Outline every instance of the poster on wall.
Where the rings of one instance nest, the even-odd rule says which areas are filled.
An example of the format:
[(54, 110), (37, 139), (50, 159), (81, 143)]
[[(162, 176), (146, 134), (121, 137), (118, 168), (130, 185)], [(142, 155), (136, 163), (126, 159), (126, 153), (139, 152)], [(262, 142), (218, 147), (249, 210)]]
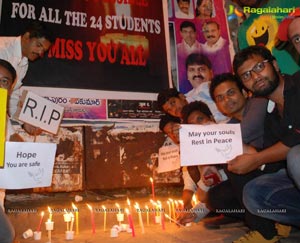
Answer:
[(121, 1), (112, 1), (108, 0), (98, 1), (90, 1), (68, 0), (64, 1), (56, 0), (49, 1), (45, 0), (2, 0), (2, 4), (0, 36), (18, 36), (22, 34), (26, 26), (33, 20), (43, 22), (56, 38), (53, 45), (44, 58), (30, 64), (24, 84), (30, 86), (68, 88), (76, 88), (118, 91), (150, 92), (157, 93), (162, 89), (167, 88), (169, 83), (163, 5), (163, 1)]
[(149, 186), (150, 177), (153, 177), (155, 183), (175, 184), (180, 182), (180, 173), (161, 176), (157, 171), (158, 163), (158, 152), (160, 147), (164, 144), (165, 136), (159, 131), (157, 122), (147, 122), (137, 121), (135, 122), (104, 122), (95, 126), (85, 128), (86, 160), (86, 172), (89, 176), (86, 179), (86, 185), (88, 189), (117, 188), (123, 188)]
[[(169, 22), (173, 23), (173, 27), (175, 31), (175, 48), (178, 68), (177, 71), (177, 76), (171, 75), (175, 84), (184, 95), (194, 88), (191, 84), (191, 77), (187, 76), (186, 62), (194, 63), (193, 57), (189, 55), (194, 53), (206, 55), (212, 64), (212, 68), (214, 75), (231, 71), (230, 40), (226, 15), (224, 5), (224, 1), (210, 0), (194, 0), (186, 1), (168, 0), (168, 8)], [(175, 76), (178, 80), (174, 80)]]

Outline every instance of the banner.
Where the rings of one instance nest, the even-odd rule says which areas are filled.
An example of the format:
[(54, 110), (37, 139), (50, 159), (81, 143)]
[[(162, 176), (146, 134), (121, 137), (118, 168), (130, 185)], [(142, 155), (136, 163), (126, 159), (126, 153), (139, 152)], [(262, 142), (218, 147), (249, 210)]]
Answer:
[(27, 75), (24, 81), (24, 85), (50, 87), (79, 88), (118, 91), (153, 92), (158, 93), (162, 88), (167, 88), (169, 83), (163, 5), (163, 1), (113, 1), (109, 0), (95, 1), (67, 0), (63, 1), (59, 0), (14, 0), (2, 0), (2, 6), (0, 36), (17, 36), (23, 33), (25, 27), (33, 20), (41, 21), (53, 32), (56, 39), (54, 44), (45, 57), (35, 62), (30, 63)]

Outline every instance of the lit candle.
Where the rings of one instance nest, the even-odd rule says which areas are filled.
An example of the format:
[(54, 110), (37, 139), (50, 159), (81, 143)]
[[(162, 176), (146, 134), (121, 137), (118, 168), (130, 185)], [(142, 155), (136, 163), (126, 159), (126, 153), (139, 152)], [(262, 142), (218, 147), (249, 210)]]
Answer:
[(126, 208), (125, 210), (127, 214), (128, 218), (129, 227), (131, 228), (132, 232), (132, 237), (135, 237), (135, 233), (133, 221), (130, 211)]
[(142, 220), (141, 210), (138, 203), (137, 204), (136, 202), (135, 207), (138, 213), (139, 219), (139, 224), (142, 230), (142, 233), (146, 232), (144, 230), (143, 218)]
[(152, 178), (153, 177), (150, 177), (150, 181), (152, 186), (152, 199), (155, 200), (155, 195), (154, 182)]
[(39, 224), (36, 231), (39, 232), (41, 227), (42, 222), (44, 215), (44, 210), (43, 212), (42, 210), (40, 219)]
[(66, 210), (65, 208), (64, 210), (65, 212), (63, 216), (64, 218), (64, 222), (68, 223), (67, 224), (67, 231), (69, 231), (69, 222), (71, 222), (71, 216)]
[(118, 223), (119, 221), (119, 225), (121, 225), (121, 222), (124, 221), (124, 215), (125, 214), (121, 213), (120, 207), (118, 203), (115, 204), (118, 209), (117, 218)]
[(72, 213), (70, 213), (71, 219), (70, 231), (72, 232), (73, 228), (74, 220), (74, 214)]
[(146, 210), (146, 214), (147, 224), (149, 227), (149, 209), (147, 205), (145, 206)]
[(173, 218), (176, 218), (175, 211), (175, 207), (174, 200), (173, 199), (169, 199), (171, 203), (172, 208), (172, 212)]
[[(169, 201), (170, 200), (167, 201), (168, 207), (168, 214), (171, 218), (171, 205)], [(170, 218), (169, 221), (170, 222), (171, 222)]]
[(49, 217), (49, 221), (52, 221), (52, 211), (50, 207), (48, 205)]
[(197, 203), (197, 199), (195, 195), (195, 193), (192, 198), (192, 206), (195, 206)]
[(87, 205), (91, 212), (91, 219), (92, 229), (92, 233), (95, 234), (95, 225), (94, 214), (92, 206), (91, 207), (88, 203)]
[(72, 203), (72, 206), (75, 212), (76, 222), (76, 234), (79, 234), (79, 213), (78, 208), (74, 205), (76, 204)]
[(102, 206), (104, 213), (104, 222), (103, 229), (105, 233), (106, 230), (106, 208), (103, 204)]
[(49, 218), (47, 222), (45, 222), (46, 229), (48, 232), (48, 239), (50, 243), (51, 241), (51, 231), (53, 230), (54, 226), (54, 222), (52, 222)]

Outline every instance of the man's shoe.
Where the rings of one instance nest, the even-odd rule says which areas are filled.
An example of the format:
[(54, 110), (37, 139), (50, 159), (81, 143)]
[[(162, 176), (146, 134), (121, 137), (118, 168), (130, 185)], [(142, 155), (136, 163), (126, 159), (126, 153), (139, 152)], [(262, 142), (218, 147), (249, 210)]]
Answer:
[(241, 237), (237, 240), (233, 241), (233, 243), (274, 243), (279, 242), (279, 238), (278, 236), (274, 236), (272, 239), (268, 240), (263, 237), (258, 231), (251, 231)]
[(225, 216), (222, 215), (222, 216), (205, 221), (204, 222), (204, 227), (205, 227), (209, 229), (217, 229), (226, 228), (239, 227), (244, 226), (244, 222), (239, 219), (234, 218)]
[(292, 227), (290, 226), (277, 223), (276, 222), (275, 227), (277, 230), (278, 236), (282, 237), (283, 238), (287, 238), (290, 234)]

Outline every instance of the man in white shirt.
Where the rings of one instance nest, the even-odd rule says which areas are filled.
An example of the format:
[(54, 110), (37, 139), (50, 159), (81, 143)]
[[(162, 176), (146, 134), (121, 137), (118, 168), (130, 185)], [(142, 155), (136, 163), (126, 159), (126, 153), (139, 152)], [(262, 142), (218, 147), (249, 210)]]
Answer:
[(212, 65), (209, 59), (205, 55), (197, 53), (193, 53), (187, 57), (186, 62), (187, 78), (193, 88), (192, 90), (185, 94), (186, 98), (189, 103), (195, 101), (201, 101), (205, 103), (209, 108), (213, 115), (214, 119), (217, 123), (221, 122), (225, 122), (229, 119), (221, 113), (217, 108), (215, 103), (211, 97), (209, 91), (210, 81), (213, 77)]
[[(17, 73), (17, 77), (9, 100), (9, 114), (12, 118), (16, 111), (17, 111), (19, 99), (21, 95), (20, 90), (22, 85), (22, 81), (26, 74), (28, 69), (29, 61), (34, 61), (38, 59), (43, 57), (44, 55), (49, 49), (53, 40), (51, 36), (48, 31), (42, 23), (38, 22), (32, 22), (32, 24), (26, 28), (25, 32), (21, 36), (13, 37), (0, 37), (0, 58), (6, 60), (12, 64), (15, 69)], [(27, 124), (24, 124), (24, 129), (30, 134), (36, 132), (35, 129)]]
[(191, 11), (192, 8), (191, 7), (190, 0), (177, 0), (177, 3), (178, 9), (175, 13), (176, 18), (191, 19), (195, 17)]

